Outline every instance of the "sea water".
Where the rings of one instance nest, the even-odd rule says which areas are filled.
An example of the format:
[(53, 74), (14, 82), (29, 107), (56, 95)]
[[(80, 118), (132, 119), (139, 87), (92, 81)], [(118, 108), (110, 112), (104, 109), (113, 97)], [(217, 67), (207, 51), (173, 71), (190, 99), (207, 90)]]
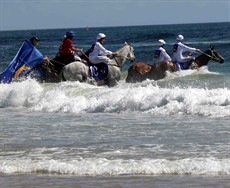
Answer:
[(0, 31), (0, 71), (4, 70), (13, 58), (23, 41), (33, 36), (37, 36), (41, 40), (38, 48), (45, 56), (54, 57), (65, 32), (71, 30), (76, 31), (76, 37), (73, 42), (75, 46), (87, 50), (94, 41), (98, 32), (104, 32), (107, 36), (105, 47), (114, 51), (122, 46), (125, 41), (133, 44), (135, 50), (136, 62), (141, 61), (152, 63), (153, 52), (158, 39), (162, 38), (167, 42), (166, 49), (170, 55), (177, 34), (183, 34), (188, 45), (199, 48), (204, 51), (212, 44), (225, 59), (225, 64), (220, 64), (211, 60), (208, 66), (198, 70), (191, 70), (167, 74), (166, 78), (158, 81), (146, 80), (142, 83), (130, 84), (125, 83), (128, 68), (132, 62), (126, 62), (122, 71), (122, 78), (118, 85), (112, 88), (95, 86), (78, 82), (40, 83), (32, 79), (10, 84), (0, 84), (0, 187), (166, 187), (230, 187), (230, 65), (230, 23), (213, 23), (211, 24), (197, 24), (175, 25), (92, 28), (68, 29), (20, 31)]

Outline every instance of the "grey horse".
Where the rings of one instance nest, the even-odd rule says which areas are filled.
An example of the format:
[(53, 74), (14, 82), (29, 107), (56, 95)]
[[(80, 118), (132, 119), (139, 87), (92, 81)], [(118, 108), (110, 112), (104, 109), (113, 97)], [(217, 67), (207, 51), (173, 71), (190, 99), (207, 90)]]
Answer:
[(105, 80), (100, 81), (96, 81), (90, 77), (89, 69), (88, 65), (82, 62), (78, 61), (73, 62), (63, 67), (61, 74), (62, 80), (65, 81), (74, 81), (85, 82), (99, 86), (104, 85), (111, 87), (111, 86), (115, 86), (120, 79), (121, 77), (121, 69), (123, 65), (126, 60), (134, 61), (135, 59), (134, 50), (133, 46), (125, 42), (124, 46), (117, 51), (118, 55), (110, 60), (108, 64), (108, 75), (105, 82)]

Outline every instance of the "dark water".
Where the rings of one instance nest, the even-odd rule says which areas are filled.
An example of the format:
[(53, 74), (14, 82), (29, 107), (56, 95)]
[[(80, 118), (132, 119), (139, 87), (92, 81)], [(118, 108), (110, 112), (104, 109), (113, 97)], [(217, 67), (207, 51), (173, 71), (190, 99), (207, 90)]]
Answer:
[[(56, 54), (60, 44), (65, 34), (68, 30), (72, 30), (77, 34), (73, 42), (75, 46), (86, 50), (91, 47), (91, 44), (95, 41), (97, 33), (102, 32), (106, 34), (107, 36), (105, 47), (111, 50), (116, 50), (122, 46), (125, 41), (134, 45), (137, 61), (151, 62), (154, 49), (158, 39), (162, 38), (167, 42), (166, 49), (170, 55), (172, 51), (172, 46), (175, 41), (176, 36), (181, 33), (185, 38), (185, 43), (191, 46), (199, 48), (204, 51), (209, 48), (209, 45), (215, 45), (219, 53), (225, 57), (226, 61), (229, 61), (230, 55), (230, 39), (229, 41), (230, 36), (229, 32), (230, 24), (229, 22), (225, 23), (195, 24), (172, 25), (152, 26), (138, 26), (116, 27), (94, 28), (80, 28), (60, 29), (40, 30), (18, 31), (0, 31), (0, 49), (1, 53), (0, 60), (1, 63), (0, 70), (4, 68), (10, 62), (24, 40), (36, 35), (41, 40), (38, 48), (43, 54), (53, 58)], [(123, 70), (127, 70), (130, 64), (126, 64)]]

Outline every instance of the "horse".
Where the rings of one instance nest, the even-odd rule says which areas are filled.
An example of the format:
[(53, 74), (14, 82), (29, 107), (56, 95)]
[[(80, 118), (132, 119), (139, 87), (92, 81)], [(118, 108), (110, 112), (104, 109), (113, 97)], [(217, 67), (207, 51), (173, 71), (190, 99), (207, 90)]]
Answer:
[[(128, 70), (128, 74), (126, 78), (126, 82), (128, 83), (132, 83), (141, 82), (147, 79), (153, 80), (157, 80), (165, 78), (166, 76), (167, 71), (172, 72), (178, 71), (176, 64), (176, 63), (165, 61), (162, 62), (158, 64), (156, 64), (150, 65), (143, 62), (139, 62), (135, 64), (132, 65)], [(213, 60), (220, 63), (220, 64), (224, 63), (224, 59), (214, 48), (214, 46), (210, 46), (210, 48), (204, 52), (200, 52), (201, 54), (197, 57), (195, 58), (194, 62), (190, 63), (187, 67), (187, 69), (198, 69), (203, 66), (207, 66), (209, 62), (209, 61)]]
[(99, 86), (104, 85), (111, 87), (111, 86), (115, 86), (120, 79), (121, 77), (121, 70), (123, 65), (126, 60), (126, 59), (132, 61), (132, 63), (135, 59), (134, 50), (133, 46), (125, 42), (124, 46), (117, 51), (118, 55), (109, 60), (108, 67), (108, 74), (106, 78), (106, 79), (98, 81), (94, 80), (90, 75), (89, 65), (85, 63), (78, 61), (76, 61), (64, 66), (61, 73), (62, 81), (74, 81), (85, 82)]
[[(45, 82), (59, 82), (60, 80), (60, 78), (57, 73), (55, 69), (54, 70), (54, 66), (51, 62), (52, 59), (50, 59), (46, 56), (47, 57), (44, 57), (42, 61), (38, 63), (35, 67), (30, 70), (24, 75), (23, 74), (22, 78), (31, 78), (37, 80), (37, 81), (42, 83)], [(20, 76), (20, 72), (14, 75), (14, 79), (17, 80), (18, 80)]]

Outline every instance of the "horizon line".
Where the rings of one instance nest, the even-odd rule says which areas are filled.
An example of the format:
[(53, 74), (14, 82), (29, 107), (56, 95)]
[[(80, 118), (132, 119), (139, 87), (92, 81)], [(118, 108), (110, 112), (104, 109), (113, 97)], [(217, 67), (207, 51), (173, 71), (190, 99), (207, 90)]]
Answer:
[(83, 29), (88, 28), (86, 29), (93, 28), (101, 28), (118, 27), (130, 27), (147, 26), (159, 26), (174, 25), (178, 25), (195, 24), (207, 24), (224, 23), (230, 23), (230, 21), (218, 21), (220, 22), (216, 21), (215, 22), (209, 21), (211, 22), (196, 22), (184, 23), (180, 23), (168, 24), (170, 23), (164, 24), (151, 24), (135, 25), (123, 25), (107, 26), (93, 26), (91, 27), (88, 25), (80, 27), (70, 27), (54, 28), (50, 28), (34, 29), (14, 29), (16, 30), (11, 29), (1, 30), (0, 28), (0, 32), (11, 31), (26, 31), (43, 30), (50, 30), (67, 29)]

